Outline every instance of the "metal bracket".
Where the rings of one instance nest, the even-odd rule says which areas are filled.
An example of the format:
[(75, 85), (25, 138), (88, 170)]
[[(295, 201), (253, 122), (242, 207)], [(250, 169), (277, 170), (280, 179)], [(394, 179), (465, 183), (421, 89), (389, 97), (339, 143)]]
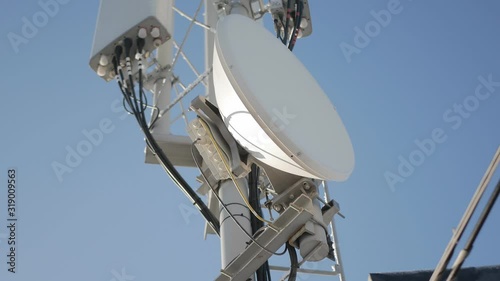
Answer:
[(240, 151), (244, 151), (233, 138), (220, 116), (217, 108), (207, 100), (204, 97), (198, 96), (191, 103), (191, 108), (198, 113), (198, 116), (208, 123), (211, 127), (212, 132), (219, 134), (223, 141), (221, 146), (224, 146), (224, 142), (228, 147), (226, 152), (229, 157), (229, 160), (231, 164), (231, 170), (236, 177), (239, 178), (246, 176), (250, 172), (250, 168), (247, 164), (243, 162), (240, 155)]
[(313, 207), (311, 198), (305, 195), (301, 195), (292, 203), (289, 206), (274, 223), (275, 228), (267, 228), (255, 239), (259, 244), (265, 247), (268, 251), (263, 250), (256, 243), (251, 242), (244, 252), (234, 259), (227, 267), (222, 270), (220, 275), (215, 279), (216, 281), (245, 280), (250, 276), (266, 261), (273, 255), (267, 251), (273, 252), (277, 251), (288, 239), (291, 236), (307, 222), (314, 215), (307, 210)]
[(327, 225), (332, 221), (334, 216), (338, 213), (339, 213), (340, 209), (339, 203), (332, 199), (328, 204), (323, 207), (322, 208), (323, 223), (324, 221), (325, 225)]
[(316, 185), (311, 179), (302, 178), (277, 196), (273, 198), (272, 203), (273, 209), (279, 213), (284, 211), (287, 207), (289, 203), (293, 201), (294, 199), (299, 197), (302, 193), (312, 198), (317, 197), (318, 193)]

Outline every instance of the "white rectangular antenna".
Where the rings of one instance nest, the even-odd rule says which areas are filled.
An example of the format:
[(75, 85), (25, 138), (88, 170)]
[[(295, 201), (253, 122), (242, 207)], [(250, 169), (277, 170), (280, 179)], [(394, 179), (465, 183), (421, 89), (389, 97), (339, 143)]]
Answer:
[[(167, 10), (169, 1), (163, 0), (101, 0), (94, 38), (90, 62), (90, 66), (100, 76), (107, 81), (114, 79), (113, 66), (111, 62), (114, 55), (115, 46), (122, 43), (124, 38), (130, 38), (134, 40), (139, 36), (145, 39), (144, 51), (149, 53), (171, 38), (168, 28)], [(133, 55), (136, 51), (135, 43), (131, 51)]]

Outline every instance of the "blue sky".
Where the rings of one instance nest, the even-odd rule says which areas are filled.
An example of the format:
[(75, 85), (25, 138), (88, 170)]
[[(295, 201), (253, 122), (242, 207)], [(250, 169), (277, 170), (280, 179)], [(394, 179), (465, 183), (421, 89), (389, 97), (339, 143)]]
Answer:
[[(334, 197), (340, 204), (346, 219), (337, 222), (347, 280), (366, 280), (369, 273), (433, 268), (439, 259), (486, 168), (500, 143), (499, 121), (500, 117), (500, 41), (498, 35), (500, 4), (496, 1), (382, 1), (310, 1), (313, 18), (313, 35), (297, 42), (294, 52), (318, 81), (337, 108), (350, 134), (356, 154), (356, 167), (349, 180), (332, 184)], [(117, 103), (121, 101), (115, 83), (104, 83), (88, 66), (98, 6), (98, 0), (82, 1), (61, 0), (57, 10), (33, 32), (23, 34), (24, 18), (31, 23), (43, 10), (37, 1), (3, 1), (0, 18), (3, 100), (0, 106), (2, 112), (0, 158), (3, 185), (0, 194), (0, 280), (83, 280), (111, 281), (136, 280), (212, 280), (219, 272), (219, 242), (215, 236), (203, 241), (203, 221), (159, 166), (144, 165), (143, 138), (133, 119), (125, 116)], [(495, 206), (465, 266), (500, 264), (500, 226), (500, 206)], [(7, 170), (13, 167), (17, 169), (17, 274), (8, 273), (6, 233)], [(103, 121), (107, 130), (100, 142), (59, 180), (51, 165), (55, 162), (64, 163), (69, 150), (74, 149), (86, 138), (84, 133), (100, 128)], [(196, 29), (185, 50), (202, 71), (201, 32)], [(177, 70), (186, 85), (194, 79), (181, 64)], [(198, 1), (177, 1), (185, 11), (195, 11)], [(180, 169), (194, 186), (195, 169)], [(176, 27), (180, 31), (188, 24), (177, 16)], [(271, 263), (286, 265), (287, 259), (276, 259)], [(193, 90), (193, 95), (204, 94), (203, 87)], [(320, 126), (328, 126), (328, 120), (318, 120)], [(500, 174), (496, 172), (492, 182), (498, 181)], [(325, 268), (328, 263), (320, 263), (317, 268)], [(15, 32), (19, 41), (11, 42)], [(175, 36), (180, 42), (183, 33)], [(373, 23), (378, 17), (382, 24)], [(314, 277), (308, 280), (327, 280)]]

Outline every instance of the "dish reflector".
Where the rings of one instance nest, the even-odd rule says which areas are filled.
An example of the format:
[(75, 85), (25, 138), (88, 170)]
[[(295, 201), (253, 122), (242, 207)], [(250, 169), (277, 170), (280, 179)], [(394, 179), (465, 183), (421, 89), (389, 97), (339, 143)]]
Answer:
[(289, 173), (306, 177), (342, 181), (348, 178), (354, 168), (354, 153), (350, 139), (341, 120), (329, 99), (302, 63), (274, 36), (261, 25), (244, 16), (233, 14), (219, 20), (216, 33), (213, 66), (213, 74), (216, 100), (224, 122), (235, 139), (257, 159), (273, 167)]

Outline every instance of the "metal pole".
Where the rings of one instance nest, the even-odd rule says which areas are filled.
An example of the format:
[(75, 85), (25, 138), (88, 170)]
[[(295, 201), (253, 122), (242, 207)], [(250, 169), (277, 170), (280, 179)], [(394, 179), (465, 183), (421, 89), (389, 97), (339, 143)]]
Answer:
[(474, 228), (470, 237), (466, 243), (465, 247), (459, 254), (457, 258), (447, 279), (447, 281), (454, 281), (457, 277), (460, 270), (465, 260), (471, 252), (474, 243), (486, 220), (498, 197), (500, 193), (500, 182), (499, 180), (485, 207), (479, 219)]
[[(229, 215), (221, 206), (220, 222), (221, 228), (220, 232), (221, 246), (221, 260), (222, 268), (224, 268), (235, 258), (244, 251), (247, 246), (248, 238), (241, 230)], [(233, 181), (227, 180), (220, 186), (219, 194), (222, 200), (234, 216), (237, 221), (241, 224), (248, 233), (252, 233), (250, 219), (250, 212), (244, 201), (238, 191)], [(231, 13), (236, 13), (250, 16), (245, 7), (250, 7), (250, 0), (233, 0), (230, 2), (231, 8)], [(248, 183), (246, 178), (238, 179), (238, 186), (243, 189), (244, 196), (248, 197)], [(206, 56), (212, 56), (213, 46), (206, 46)], [(209, 90), (214, 88), (211, 80), (209, 83)], [(215, 15), (211, 14), (208, 19), (213, 20)], [(207, 11), (210, 11), (212, 7), (206, 7)], [(210, 57), (207, 61), (209, 63), (212, 61)], [(211, 13), (216, 12), (214, 8)], [(250, 277), (253, 281), (253, 276)], [(207, 21), (205, 24), (209, 24)]]
[(430, 279), (430, 281), (437, 281), (441, 280), (443, 274), (450, 260), (453, 255), (455, 249), (477, 206), (495, 170), (499, 163), (500, 159), (500, 148), (499, 146), (490, 164), (468, 206), (461, 220), (445, 250), (437, 266)]
[[(209, 69), (212, 67), (213, 61), (214, 38), (214, 34), (211, 30), (205, 29), (205, 69)], [(214, 2), (213, 0), (205, 0), (205, 24), (209, 26), (213, 29), (215, 29), (217, 24), (218, 17)], [(217, 105), (215, 97), (215, 94), (213, 82), (213, 76), (211, 75), (207, 79), (208, 83), (207, 88), (207, 92), (208, 100), (215, 105)]]
[[(163, 73), (160, 73), (160, 77), (155, 82), (153, 88), (154, 93), (153, 96), (153, 102), (158, 108), (160, 112), (170, 104), (171, 94), (171, 77), (172, 73), (170, 68), (173, 57), (173, 39), (170, 39), (158, 48), (157, 57), (158, 63), (162, 69)], [(170, 135), (170, 114), (167, 113), (157, 120), (152, 131), (154, 137), (158, 140), (166, 139), (167, 136)], [(175, 0), (165, 0), (168, 2), (166, 12), (168, 21), (167, 28), (172, 38), (174, 37), (174, 18), (173, 7), (175, 3)], [(155, 111), (153, 114), (157, 114)]]
[[(221, 205), (219, 210), (221, 210), (219, 219), (220, 223), (221, 253), (221, 263), (223, 269), (235, 258), (244, 251), (247, 246), (248, 238)], [(227, 180), (221, 184), (219, 192), (221, 199), (233, 216), (248, 233), (251, 233), (250, 212), (244, 201), (236, 188), (235, 184), (231, 180)], [(238, 179), (238, 186), (242, 188), (244, 195), (248, 197), (248, 187), (246, 178)]]

